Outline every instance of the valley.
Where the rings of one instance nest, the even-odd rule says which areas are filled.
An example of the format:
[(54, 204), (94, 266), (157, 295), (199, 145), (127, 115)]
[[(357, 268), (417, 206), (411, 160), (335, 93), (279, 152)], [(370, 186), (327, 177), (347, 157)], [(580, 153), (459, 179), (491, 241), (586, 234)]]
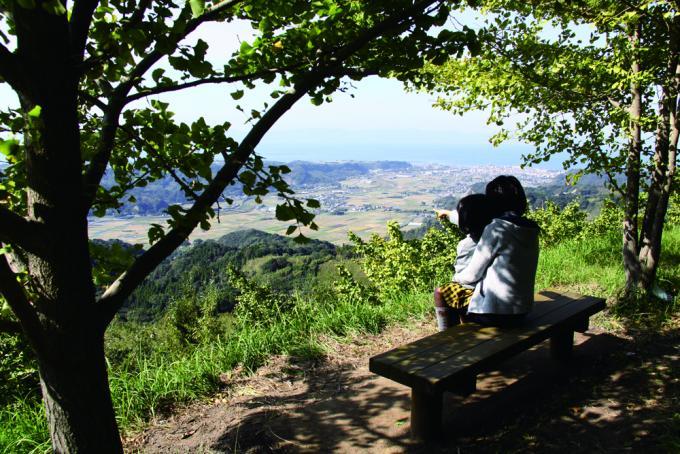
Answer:
[[(298, 197), (318, 199), (321, 203), (315, 221), (319, 226), (319, 231), (304, 230), (305, 236), (338, 244), (347, 243), (347, 231), (352, 231), (365, 238), (373, 234), (385, 235), (387, 221), (395, 220), (405, 231), (420, 226), (425, 219), (431, 216), (437, 200), (447, 196), (460, 197), (477, 184), (486, 182), (500, 174), (515, 174), (527, 188), (555, 184), (562, 173), (540, 169), (521, 169), (517, 167), (480, 166), (474, 167), (455, 167), (440, 165), (422, 165), (380, 166), (358, 163), (358, 170), (348, 175), (340, 172), (334, 177), (335, 166), (343, 166), (343, 163), (328, 163), (322, 170), (324, 178), (317, 178), (310, 182), (300, 177), (307, 163), (295, 163), (289, 180)], [(234, 231), (251, 228), (271, 233), (284, 234), (289, 224), (275, 219), (276, 196), (266, 196), (261, 204), (256, 204), (253, 198), (240, 195), (229, 195), (234, 201), (232, 205), (221, 204), (218, 208), (219, 216), (212, 220), (210, 229), (206, 231), (196, 229), (189, 239), (214, 239)], [(91, 217), (89, 221), (91, 239), (119, 239), (129, 243), (148, 244), (146, 229), (153, 223), (165, 225), (169, 216), (160, 214)], [(310, 167), (320, 165), (308, 163)]]

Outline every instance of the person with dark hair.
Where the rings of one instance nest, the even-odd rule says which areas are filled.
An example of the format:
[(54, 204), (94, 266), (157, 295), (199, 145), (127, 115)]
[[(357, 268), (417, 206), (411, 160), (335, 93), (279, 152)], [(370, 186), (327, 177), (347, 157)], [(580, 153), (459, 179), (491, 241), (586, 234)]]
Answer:
[[(456, 211), (458, 216), (457, 221), (458, 227), (467, 236), (457, 244), (457, 254), (454, 269), (456, 274), (466, 268), (485, 227), (493, 219), (493, 212), (489, 197), (483, 194), (472, 194), (462, 198), (458, 203)], [(458, 323), (458, 314), (466, 308), (473, 293), (474, 286), (453, 281), (435, 289), (434, 294), (435, 311), (438, 327), (440, 331), (447, 329), (449, 325)]]
[(524, 189), (518, 179), (511, 175), (502, 175), (495, 178), (485, 186), (485, 194), (492, 199), (493, 203), (500, 209), (505, 212), (512, 212), (519, 216), (523, 216), (527, 210), (527, 200)]
[(474, 285), (474, 290), (465, 311), (459, 314), (463, 320), (493, 326), (511, 326), (521, 322), (533, 306), (534, 287), (539, 251), (539, 228), (535, 222), (524, 217), (527, 210), (527, 202), (524, 190), (520, 182), (514, 176), (502, 175), (489, 182), (486, 187), (486, 194), (497, 216), (484, 229), (467, 266), (454, 274), (454, 281), (464, 285)]

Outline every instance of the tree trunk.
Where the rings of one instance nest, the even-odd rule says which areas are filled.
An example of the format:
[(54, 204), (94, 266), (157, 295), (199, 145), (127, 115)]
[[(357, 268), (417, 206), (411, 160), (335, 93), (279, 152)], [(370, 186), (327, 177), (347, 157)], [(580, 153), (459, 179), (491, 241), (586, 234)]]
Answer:
[(626, 160), (626, 184), (625, 205), (623, 227), (623, 261), (626, 278), (626, 290), (630, 291), (637, 286), (640, 281), (641, 268), (638, 256), (638, 224), (637, 219), (639, 204), (640, 170), (640, 163), (642, 146), (640, 121), (642, 114), (642, 96), (640, 87), (635, 77), (641, 71), (638, 55), (637, 56), (640, 36), (640, 28), (639, 24), (632, 29), (630, 38), (633, 58), (631, 69), (634, 77), (631, 86), (631, 103), (629, 111), (630, 121), (629, 131), (630, 135), (628, 154)]
[(14, 16), (17, 24), (18, 50), (26, 69), (31, 89), (21, 95), (22, 108), (26, 113), (40, 106), (38, 115), (26, 115), (25, 143), (27, 184), (26, 197), (28, 220), (45, 226), (44, 249), (39, 254), (28, 252), (26, 256), (28, 273), (31, 277), (28, 292), (40, 326), (39, 333), (26, 332), (29, 337), (38, 335), (47, 340), (37, 352), (43, 397), (54, 452), (60, 453), (120, 453), (122, 449), (109, 389), (103, 342), (105, 328), (96, 305), (89, 249), (86, 211), (82, 207), (83, 193), (81, 150), (78, 114), (78, 89), (79, 71), (70, 53), (69, 26), (66, 16), (44, 13), (39, 8), (28, 10), (17, 6)]
[(42, 391), (54, 453), (96, 452), (101, 453), (122, 453), (122, 446), (113, 409), (109, 388), (107, 371), (104, 356), (103, 336), (96, 333), (82, 333), (78, 336), (59, 334), (55, 334), (50, 337), (55, 357), (47, 358), (40, 358), (40, 374)]
[(653, 161), (654, 167), (647, 205), (641, 233), (639, 260), (641, 267), (641, 285), (648, 290), (655, 281), (661, 250), (661, 245), (663, 229), (670, 196), (673, 189), (673, 182), (675, 174), (678, 139), (680, 135), (680, 130), (677, 121), (677, 111), (678, 95), (680, 87), (680, 19), (674, 18), (669, 28), (670, 34), (670, 42), (667, 71), (667, 81), (662, 85), (659, 103), (659, 122), (657, 128), (655, 153)]
[(648, 197), (643, 224), (641, 230), (639, 259), (640, 267), (640, 285), (646, 289), (650, 289), (655, 280), (661, 249), (662, 234), (674, 175), (675, 145), (671, 145), (674, 139), (677, 143), (677, 128), (673, 128), (669, 137), (669, 129), (672, 122), (668, 104), (670, 95), (665, 86), (660, 103), (660, 124), (657, 131), (655, 156), (653, 161), (654, 167), (651, 183), (648, 192)]

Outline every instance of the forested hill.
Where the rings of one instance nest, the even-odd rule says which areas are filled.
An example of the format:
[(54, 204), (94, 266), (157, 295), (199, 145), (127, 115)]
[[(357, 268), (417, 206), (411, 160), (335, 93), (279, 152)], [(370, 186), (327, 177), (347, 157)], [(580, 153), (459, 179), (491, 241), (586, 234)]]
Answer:
[(202, 292), (211, 282), (213, 289), (220, 292), (220, 310), (227, 311), (233, 307), (235, 291), (229, 284), (226, 269), (231, 265), (256, 281), (269, 284), (277, 290), (286, 292), (302, 286), (316, 275), (321, 265), (337, 256), (336, 246), (328, 242), (312, 240), (304, 244), (295, 243), (292, 238), (251, 229), (230, 233), (216, 240), (197, 240), (192, 244), (179, 249), (159, 266), (140, 286), (130, 298), (121, 313), (122, 317), (143, 321), (149, 321), (159, 318), (173, 299), (191, 292)]
[(294, 161), (288, 164), (292, 172), (287, 176), (287, 180), (295, 187), (316, 186), (338, 186), (340, 182), (349, 178), (357, 177), (369, 174), (372, 170), (407, 170), (412, 168), (411, 164), (406, 162), (396, 161), (360, 162), (341, 162), (319, 163), (300, 161)]
[[(291, 171), (284, 179), (295, 189), (313, 186), (327, 186), (334, 187), (339, 186), (340, 182), (349, 178), (364, 176), (375, 170), (406, 170), (412, 167), (410, 163), (397, 161), (359, 162), (333, 162), (321, 163), (301, 161), (294, 161), (287, 164)], [(132, 189), (129, 193), (137, 202), (123, 205), (119, 211), (109, 210), (106, 214), (113, 215), (159, 215), (171, 204), (182, 204), (187, 202), (186, 197), (177, 184), (169, 175), (144, 187)], [(234, 197), (242, 194), (242, 187), (238, 183), (226, 189), (225, 195)], [(116, 184), (113, 174), (109, 170), (102, 181), (103, 186), (110, 187)], [(219, 170), (220, 164), (213, 164), (212, 169), (213, 175)], [(282, 164), (267, 161), (265, 165)]]

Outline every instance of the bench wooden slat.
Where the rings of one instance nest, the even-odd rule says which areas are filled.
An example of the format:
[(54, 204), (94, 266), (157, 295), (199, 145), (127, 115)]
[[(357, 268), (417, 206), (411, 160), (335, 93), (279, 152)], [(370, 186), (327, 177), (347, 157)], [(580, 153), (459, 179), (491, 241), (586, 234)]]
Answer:
[(536, 295), (537, 304), (527, 318), (527, 322), (518, 328), (500, 330), (496, 328), (469, 324), (439, 333), (371, 358), (369, 368), (374, 372), (406, 385), (430, 392), (473, 376), (487, 364), (491, 364), (522, 351), (549, 337), (563, 326), (569, 325), (572, 329), (576, 321), (581, 321), (604, 307), (604, 300), (578, 295), (546, 291)]
[(443, 389), (460, 379), (455, 376), (459, 371), (465, 371), (465, 376), (474, 375), (485, 370), (490, 365), (494, 365), (539, 343), (560, 332), (573, 331), (574, 324), (604, 308), (604, 300), (588, 297), (569, 304), (536, 319), (520, 328), (508, 329), (503, 334), (464, 353), (440, 362), (420, 371), (416, 374), (418, 381), (427, 383), (426, 388), (435, 388)]
[[(480, 332), (480, 326), (472, 324), (468, 324), (451, 329), (418, 340), (375, 356), (370, 359), (371, 368), (374, 364), (379, 369), (370, 371), (383, 375), (380, 368), (389, 364), (407, 362), (409, 357), (427, 358), (430, 353), (439, 348), (456, 348), (460, 339), (468, 339), (472, 333)], [(538, 303), (552, 301), (556, 306), (537, 304), (528, 316), (528, 320), (538, 317), (549, 311), (556, 310), (559, 304), (567, 304), (572, 300), (565, 294), (557, 294), (551, 295), (539, 293), (534, 300)], [(489, 327), (481, 329), (492, 335), (497, 335), (496, 328)], [(454, 355), (458, 352), (453, 350), (450, 354)]]

